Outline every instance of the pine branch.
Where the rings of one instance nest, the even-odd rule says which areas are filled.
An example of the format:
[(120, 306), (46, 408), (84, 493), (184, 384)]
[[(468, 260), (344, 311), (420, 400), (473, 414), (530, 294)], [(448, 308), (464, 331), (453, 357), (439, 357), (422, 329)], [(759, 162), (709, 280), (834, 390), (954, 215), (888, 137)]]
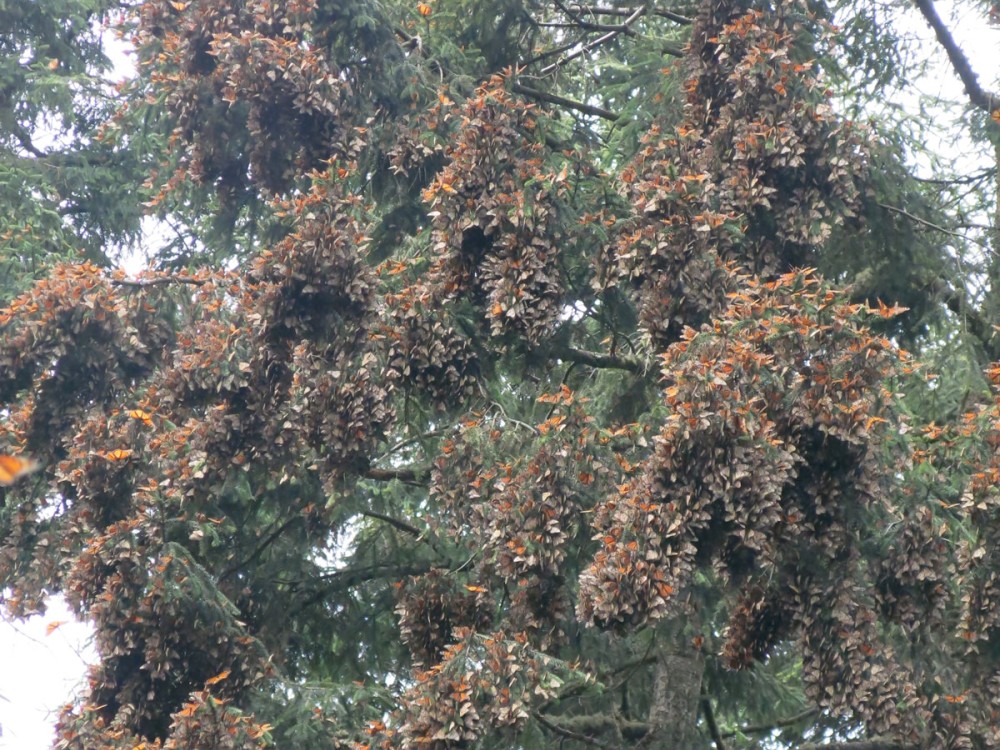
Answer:
[(954, 69), (961, 80), (972, 104), (980, 110), (991, 113), (1000, 107), (1000, 95), (984, 90), (979, 82), (977, 74), (973, 70), (971, 64), (938, 14), (932, 0), (914, 0), (915, 4), (935, 33), (939, 42), (945, 50)]

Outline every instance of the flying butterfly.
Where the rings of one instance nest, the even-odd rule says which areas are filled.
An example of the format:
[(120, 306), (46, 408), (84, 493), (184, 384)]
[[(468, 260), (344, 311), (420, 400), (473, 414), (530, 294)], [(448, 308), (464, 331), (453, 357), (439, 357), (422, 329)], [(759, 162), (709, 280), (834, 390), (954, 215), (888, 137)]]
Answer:
[(38, 463), (30, 458), (6, 454), (0, 454), (0, 486), (9, 486), (24, 476), (34, 471), (38, 468)]

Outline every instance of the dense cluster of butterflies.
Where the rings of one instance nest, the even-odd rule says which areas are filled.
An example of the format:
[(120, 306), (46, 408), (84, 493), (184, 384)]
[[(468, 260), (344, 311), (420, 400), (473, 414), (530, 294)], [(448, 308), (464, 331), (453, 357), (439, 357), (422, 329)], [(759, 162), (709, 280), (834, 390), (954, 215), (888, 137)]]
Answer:
[[(0, 453), (0, 486), (10, 486), (20, 479), (36, 470), (39, 466), (38, 462), (26, 456)], [(100, 453), (103, 457), (110, 461), (122, 461), (127, 459), (133, 454), (131, 449), (117, 449)], [(127, 412), (129, 416), (150, 425), (152, 424), (152, 417), (148, 412), (138, 409)]]

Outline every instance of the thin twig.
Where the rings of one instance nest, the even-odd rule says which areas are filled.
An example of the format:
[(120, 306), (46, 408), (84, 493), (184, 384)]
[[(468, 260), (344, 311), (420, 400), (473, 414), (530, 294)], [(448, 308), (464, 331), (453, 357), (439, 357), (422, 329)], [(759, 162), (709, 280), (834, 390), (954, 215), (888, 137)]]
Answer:
[(951, 236), (975, 243), (992, 252), (987, 243), (982, 241), (939, 225), (926, 219), (915, 215), (901, 208), (880, 202), (876, 202), (878, 206), (884, 209), (900, 215), (926, 227), (945, 234)]
[(582, 46), (574, 52), (568, 54), (541, 70), (541, 75), (546, 75), (556, 70), (567, 63), (585, 54), (622, 33), (628, 28), (646, 12), (646, 5), (642, 5), (635, 10), (622, 24), (622, 30), (610, 31), (603, 35)]
[(539, 435), (539, 430), (534, 426), (512, 417), (507, 413), (503, 406), (492, 398), (481, 381), (478, 384), (482, 395), (492, 407), (496, 409), (502, 419), (507, 423), (515, 425), (527, 430), (535, 435)]

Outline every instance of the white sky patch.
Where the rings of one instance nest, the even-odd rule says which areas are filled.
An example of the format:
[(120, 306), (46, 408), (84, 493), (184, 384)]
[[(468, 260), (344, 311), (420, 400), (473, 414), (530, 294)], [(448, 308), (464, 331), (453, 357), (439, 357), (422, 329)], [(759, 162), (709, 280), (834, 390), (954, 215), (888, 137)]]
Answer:
[[(51, 747), (54, 739), (54, 727), (59, 709), (82, 687), (86, 667), (97, 660), (91, 645), (92, 632), (89, 626), (76, 621), (60, 597), (52, 597), (47, 613), (22, 622), (0, 621), (0, 651), (4, 656), (0, 679), (0, 750), (44, 750)], [(48, 634), (47, 629), (53, 623), (62, 623)]]

